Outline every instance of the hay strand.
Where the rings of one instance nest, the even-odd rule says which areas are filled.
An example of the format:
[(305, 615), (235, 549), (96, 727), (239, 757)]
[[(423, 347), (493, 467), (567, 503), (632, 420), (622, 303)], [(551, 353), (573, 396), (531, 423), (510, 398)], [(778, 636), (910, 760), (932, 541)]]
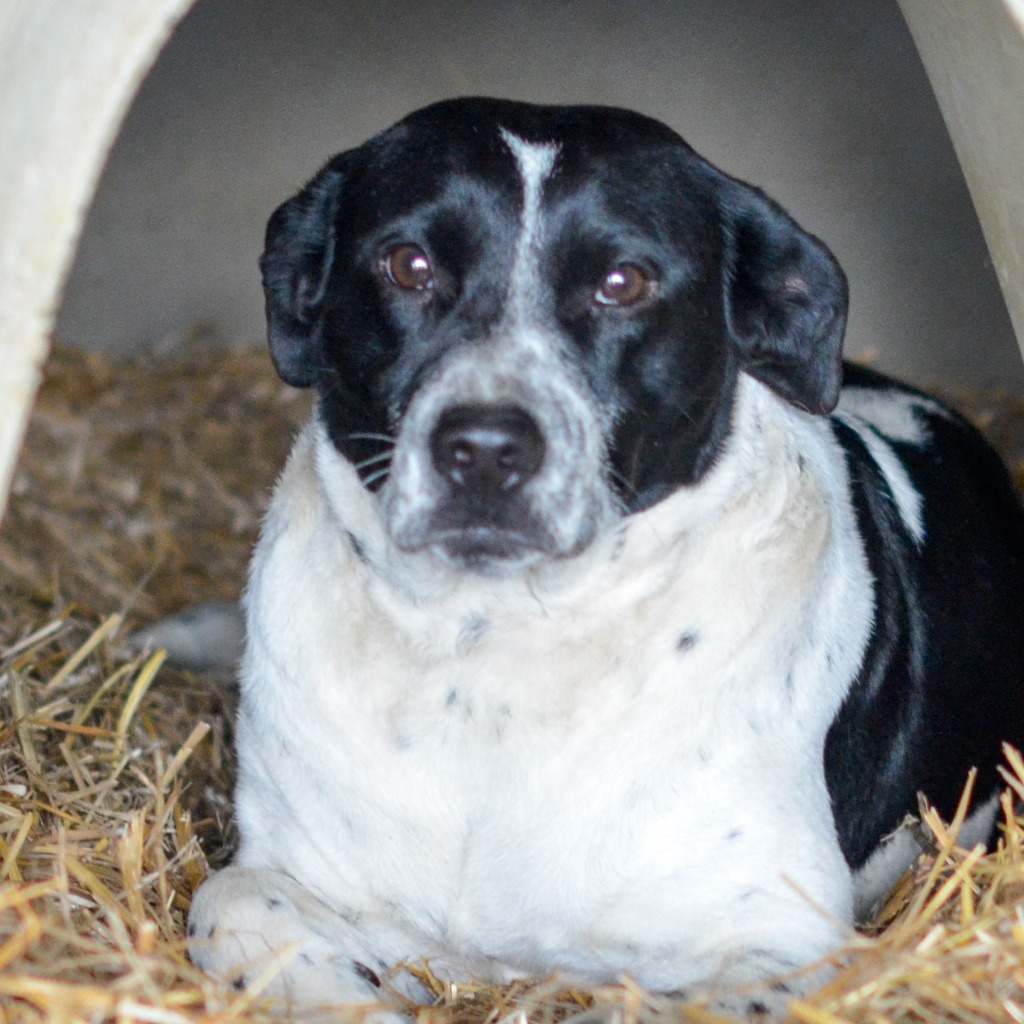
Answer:
[[(232, 851), (233, 691), (223, 683), (171, 669), (158, 652), (140, 655), (121, 646), (131, 625), (194, 602), (235, 597), (266, 494), (307, 406), (275, 381), (262, 353), (227, 353), (156, 367), (142, 360), (114, 369), (95, 356), (59, 351), (51, 365), (18, 475), (17, 491), (0, 544), (0, 1024), (226, 1024), (263, 1024), (271, 1019), (264, 987), (294, 951), (287, 950), (241, 993), (198, 974), (185, 956), (184, 925), (192, 892)], [(1024, 758), (1005, 749), (1002, 839), (992, 853), (957, 846), (967, 799), (949, 824), (924, 805), (919, 826), (929, 846), (870, 927), (837, 956), (838, 973), (819, 993), (792, 1004), (791, 1017), (802, 1024), (976, 1024), (1024, 1020)], [(422, 964), (410, 968), (436, 997), (432, 1006), (410, 1009), (423, 1024), (656, 1024), (721, 1021), (706, 1008), (641, 991), (629, 982), (584, 989), (558, 978), (500, 986), (448, 983)], [(1024, 481), (1024, 404), (1004, 402), (990, 418), (990, 425), (1008, 424), (1006, 452)], [(338, 1019), (363, 1019), (365, 1008)]]

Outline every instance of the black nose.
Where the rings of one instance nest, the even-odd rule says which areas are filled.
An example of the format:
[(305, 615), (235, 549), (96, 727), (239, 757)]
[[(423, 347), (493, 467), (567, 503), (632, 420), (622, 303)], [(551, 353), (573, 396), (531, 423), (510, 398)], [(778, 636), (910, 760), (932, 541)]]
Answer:
[(433, 463), (439, 473), (458, 487), (482, 497), (490, 497), (519, 488), (537, 473), (543, 461), (545, 445), (540, 429), (533, 417), (518, 407), (469, 405), (450, 408), (442, 414), (431, 436), (430, 446)]

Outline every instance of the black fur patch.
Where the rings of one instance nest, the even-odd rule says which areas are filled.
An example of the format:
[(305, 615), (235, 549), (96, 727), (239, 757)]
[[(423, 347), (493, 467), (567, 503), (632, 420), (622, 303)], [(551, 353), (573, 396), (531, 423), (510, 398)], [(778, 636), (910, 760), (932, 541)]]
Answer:
[(353, 961), (353, 969), (357, 975), (373, 987), (379, 989), (382, 985), (381, 978), (370, 968), (361, 962)]

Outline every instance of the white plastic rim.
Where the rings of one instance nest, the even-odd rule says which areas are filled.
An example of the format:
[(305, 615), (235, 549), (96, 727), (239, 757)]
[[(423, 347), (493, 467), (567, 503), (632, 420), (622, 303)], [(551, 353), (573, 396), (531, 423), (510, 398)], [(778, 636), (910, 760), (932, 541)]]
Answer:
[(104, 162), (139, 85), (191, 0), (0, 0), (0, 517), (5, 507), (13, 470), (45, 360), (62, 287)]
[[(1024, 0), (898, 0), (929, 77), (973, 199), (1011, 317), (1019, 345), (1024, 353)], [(970, 338), (959, 343), (970, 345)]]
[[(46, 356), (60, 294), (104, 161), (138, 86), (191, 0), (0, 0), (0, 409), (0, 518), (5, 507), (13, 470)], [(1024, 337), (1024, 0), (899, 0), (926, 67), (972, 193), (1018, 337)]]

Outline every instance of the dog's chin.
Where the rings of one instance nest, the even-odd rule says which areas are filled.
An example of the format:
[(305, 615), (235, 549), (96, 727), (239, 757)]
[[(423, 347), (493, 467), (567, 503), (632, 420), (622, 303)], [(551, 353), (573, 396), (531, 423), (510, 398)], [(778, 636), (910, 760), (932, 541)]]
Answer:
[(457, 530), (443, 531), (429, 538), (424, 546), (436, 552), (442, 561), (454, 569), (490, 577), (503, 577), (512, 575), (550, 556), (525, 536), (516, 532), (483, 526)]

